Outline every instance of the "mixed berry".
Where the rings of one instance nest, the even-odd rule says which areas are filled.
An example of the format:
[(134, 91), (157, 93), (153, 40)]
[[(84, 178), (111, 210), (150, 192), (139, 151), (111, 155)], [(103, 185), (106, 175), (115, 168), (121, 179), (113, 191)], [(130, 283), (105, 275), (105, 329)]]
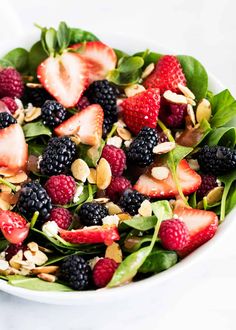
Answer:
[(47, 28), (42, 35), (37, 66), (22, 69), (16, 64), (0, 68), (0, 277), (11, 284), (20, 286), (14, 276), (34, 278), (38, 281), (47, 281), (49, 290), (62, 290), (87, 290), (118, 286), (143, 278), (167, 269), (213, 237), (219, 225), (235, 205), (236, 145), (234, 122), (228, 123), (236, 116), (235, 101), (228, 89), (214, 96), (208, 89), (207, 74), (203, 66), (194, 58), (186, 56), (162, 55), (146, 51), (131, 55), (115, 50), (98, 40), (92, 33), (80, 31), (75, 41), (69, 28), (63, 21), (55, 33), (53, 43), (48, 45)]

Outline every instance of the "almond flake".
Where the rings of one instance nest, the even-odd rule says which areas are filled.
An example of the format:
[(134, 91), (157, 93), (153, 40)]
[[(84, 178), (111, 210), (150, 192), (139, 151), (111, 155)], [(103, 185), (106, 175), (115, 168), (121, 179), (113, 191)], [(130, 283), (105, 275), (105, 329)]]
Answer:
[(87, 178), (88, 182), (91, 184), (95, 184), (96, 182), (96, 169), (94, 168), (90, 168), (90, 173), (88, 177)]
[(56, 281), (57, 277), (54, 275), (45, 273), (41, 273), (37, 275), (37, 277), (47, 282), (51, 282), (52, 283)]
[(34, 257), (33, 253), (29, 250), (25, 250), (27, 251), (24, 251), (24, 256), (26, 259), (28, 261), (33, 263)]
[(72, 163), (71, 168), (71, 169), (73, 177), (80, 181), (85, 182), (90, 173), (90, 170), (86, 162), (82, 159), (77, 159)]
[(111, 215), (122, 213), (122, 209), (116, 204), (112, 202), (108, 202), (106, 205), (107, 208), (110, 216)]
[(115, 262), (120, 263), (122, 262), (122, 252), (120, 247), (118, 243), (114, 242), (106, 248), (105, 254), (105, 258), (109, 258), (114, 260)]
[(149, 200), (144, 200), (141, 205), (139, 209), (138, 208), (138, 213), (142, 216), (146, 217), (147, 216), (151, 216), (152, 212), (152, 209), (151, 204)]
[(153, 153), (158, 154), (163, 154), (167, 153), (172, 150), (175, 149), (176, 145), (175, 142), (165, 142), (161, 143), (157, 145), (153, 148)]
[(70, 139), (77, 145), (79, 145), (81, 141), (79, 136), (77, 135), (73, 136), (71, 136)]
[(192, 105), (188, 104), (187, 107), (187, 112), (191, 120), (191, 121), (193, 124), (194, 126), (196, 123), (195, 115)]
[(9, 262), (10, 266), (16, 269), (20, 269), (22, 260), (23, 260), (23, 251), (21, 250), (19, 250), (16, 255), (15, 255), (11, 258)]
[(192, 92), (188, 87), (183, 85), (179, 83), (178, 86), (179, 89), (184, 95), (185, 96), (188, 98), (190, 98), (194, 100), (195, 98), (195, 96)]
[(27, 244), (27, 246), (30, 250), (32, 252), (37, 252), (39, 249), (38, 244), (35, 242), (31, 242)]
[(151, 175), (156, 179), (158, 180), (162, 180), (166, 179), (169, 175), (170, 172), (168, 168), (164, 166), (159, 166), (161, 167), (153, 167), (151, 171)]
[(92, 159), (90, 160), (96, 160), (98, 159), (100, 155), (98, 150), (98, 146), (94, 146), (90, 148), (89, 148), (87, 152), (87, 156), (90, 158)]
[(27, 180), (28, 176), (27, 175), (24, 171), (22, 171), (20, 172), (14, 176), (8, 177), (7, 180), (8, 182), (13, 183), (21, 183)]
[(155, 67), (155, 64), (154, 63), (150, 63), (145, 69), (142, 74), (141, 78), (144, 79), (150, 75), (153, 71)]
[(117, 133), (121, 139), (122, 138), (125, 142), (126, 141), (130, 140), (132, 136), (131, 135), (131, 134), (128, 130), (124, 128), (118, 127), (117, 129)]
[(33, 258), (34, 263), (38, 266), (40, 266), (47, 262), (48, 258), (46, 255), (46, 254), (39, 250), (39, 251), (36, 252), (34, 256), (34, 260)]
[(9, 268), (9, 264), (8, 261), (4, 260), (0, 260), (0, 270), (3, 271), (7, 270)]
[(164, 92), (163, 96), (167, 101), (178, 104), (186, 104), (188, 103), (187, 98), (183, 95), (177, 94), (169, 90), (168, 90)]
[(109, 198), (104, 197), (98, 198), (97, 198), (93, 200), (98, 203), (103, 204), (107, 203), (109, 200)]
[(41, 108), (35, 107), (31, 107), (25, 110), (25, 114), (24, 121), (26, 122), (30, 122), (41, 116)]
[(49, 265), (50, 266), (35, 267), (32, 271), (33, 274), (41, 274), (39, 273), (51, 274), (57, 272), (59, 268), (59, 266)]
[(30, 88), (42, 88), (43, 87), (42, 84), (38, 83), (27, 83), (26, 86)]
[(187, 103), (193, 106), (197, 105), (196, 104), (196, 102), (192, 99), (187, 97)]
[(198, 123), (199, 123), (204, 119), (206, 119), (208, 121), (210, 120), (212, 112), (211, 110), (211, 106), (210, 102), (206, 99), (202, 99), (199, 103), (196, 110), (196, 118)]
[(108, 187), (111, 181), (112, 176), (111, 169), (109, 164), (105, 158), (101, 158), (97, 166), (97, 185), (99, 189), (104, 190)]
[(146, 90), (145, 87), (139, 84), (134, 84), (130, 86), (129, 86), (124, 89), (125, 94), (127, 97), (131, 97), (136, 95)]

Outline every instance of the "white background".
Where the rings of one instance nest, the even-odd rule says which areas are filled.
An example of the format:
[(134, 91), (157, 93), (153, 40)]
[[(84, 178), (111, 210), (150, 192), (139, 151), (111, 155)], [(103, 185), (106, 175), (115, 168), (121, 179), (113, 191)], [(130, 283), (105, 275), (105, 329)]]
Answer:
[[(147, 0), (143, 1), (137, 0), (100, 0), (96, 1), (82, 0), (53, 1), (45, 0), (16, 0), (6, 1), (0, 0), (0, 40), (12, 38), (34, 28), (33, 21), (43, 25), (56, 25), (60, 20), (64, 20), (70, 25), (82, 27), (100, 35), (104, 32), (134, 35), (139, 38), (156, 40), (156, 43), (175, 50), (177, 53), (190, 54), (196, 57), (228, 87), (235, 96), (236, 94), (236, 21), (235, 17), (236, 9), (236, 2), (232, 0), (199, 0), (195, 1), (189, 0)], [(121, 324), (117, 321), (109, 328), (138, 329), (158, 329), (167, 330), (171, 329), (192, 330), (198, 329), (231, 330), (236, 330), (236, 249), (235, 238), (236, 230), (228, 234), (214, 250), (210, 258), (199, 263), (193, 268), (191, 278), (182, 278), (186, 285), (175, 304), (170, 303), (170, 308), (161, 314), (148, 316), (145, 320), (145, 326), (133, 320), (132, 324)], [(27, 302), (0, 292), (0, 330), (56, 330), (94, 329), (89, 327), (81, 327), (76, 320), (76, 316), (79, 312), (78, 307), (52, 306)], [(95, 317), (90, 315), (88, 310), (88, 317)]]

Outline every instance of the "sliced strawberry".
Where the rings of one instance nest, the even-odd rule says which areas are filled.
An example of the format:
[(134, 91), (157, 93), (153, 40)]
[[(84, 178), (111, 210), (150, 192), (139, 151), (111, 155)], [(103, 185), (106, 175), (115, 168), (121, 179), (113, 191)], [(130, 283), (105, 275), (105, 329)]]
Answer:
[(102, 135), (102, 128), (104, 115), (103, 110), (100, 105), (94, 104), (82, 110), (71, 117), (55, 128), (55, 134), (59, 136), (63, 136), (78, 135), (82, 143), (90, 145), (96, 145), (100, 143)]
[[(174, 197), (178, 195), (178, 191), (174, 181), (171, 172), (165, 180), (158, 180), (153, 177), (149, 174), (144, 174), (140, 176), (138, 180), (134, 186), (134, 189), (143, 194), (151, 197), (160, 198), (167, 198)], [(180, 185), (184, 194), (188, 195), (196, 191), (199, 187), (201, 183), (201, 176), (191, 169), (186, 160), (181, 160), (177, 168), (177, 174)]]
[(126, 99), (119, 105), (122, 111), (123, 118), (125, 122), (128, 127), (133, 133), (138, 134), (141, 129), (145, 126), (152, 128), (156, 127), (158, 115), (160, 107), (160, 94), (159, 89), (153, 88), (140, 93)]
[(79, 54), (75, 53), (66, 52), (59, 56), (54, 57), (50, 56), (38, 66), (37, 72), (37, 76), (40, 81), (46, 90), (59, 102), (65, 107), (71, 107), (75, 106), (78, 102), (83, 92), (88, 84), (88, 77), (87, 66), (85, 62)]
[(19, 244), (23, 242), (28, 235), (29, 231), (29, 224), (23, 217), (16, 213), (15, 212), (7, 211), (0, 210), (0, 228), (4, 236), (10, 243), (15, 244)]
[(89, 73), (89, 83), (90, 83), (96, 80), (100, 80), (105, 78), (109, 72), (114, 69), (116, 65), (117, 59), (116, 55), (113, 49), (99, 41), (93, 41), (89, 42), (86, 42), (86, 44), (82, 44), (80, 43), (72, 45), (71, 48), (76, 49), (82, 48), (80, 54), (83, 58), (86, 61)]
[(81, 244), (86, 243), (90, 244), (91, 243), (105, 243), (106, 245), (110, 245), (114, 241), (119, 240), (119, 234), (116, 226), (114, 225), (105, 225), (101, 226), (97, 226), (85, 227), (86, 228), (70, 231), (64, 230), (60, 230), (60, 236), (66, 241), (72, 243)]
[(209, 240), (213, 237), (218, 227), (218, 217), (214, 212), (195, 209), (185, 207), (177, 206), (174, 211), (175, 215), (186, 224), (189, 231), (190, 238), (186, 246), (182, 249), (177, 252), (181, 257), (185, 256)]
[(170, 55), (164, 55), (158, 62), (155, 67), (154, 71), (145, 79), (144, 84), (145, 88), (159, 88), (162, 95), (166, 90), (170, 90), (173, 92), (179, 92), (178, 84), (186, 85), (186, 79), (183, 72), (182, 68), (176, 56)]
[(27, 163), (28, 153), (28, 145), (26, 144), (22, 128), (19, 124), (12, 124), (10, 126), (0, 130), (0, 174), (5, 175), (13, 175), (20, 171), (25, 169)]

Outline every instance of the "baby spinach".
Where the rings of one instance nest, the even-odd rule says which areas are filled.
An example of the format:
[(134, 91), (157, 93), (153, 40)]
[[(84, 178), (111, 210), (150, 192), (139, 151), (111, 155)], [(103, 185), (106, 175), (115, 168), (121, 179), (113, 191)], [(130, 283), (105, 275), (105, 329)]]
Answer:
[(71, 37), (70, 34), (71, 34), (71, 30), (68, 27), (65, 22), (60, 22), (57, 33), (57, 40), (59, 47), (59, 51), (63, 51), (62, 50), (67, 48), (69, 45)]
[(144, 62), (144, 67), (146, 67), (150, 64), (152, 63), (156, 64), (163, 55), (159, 53), (151, 52), (148, 50), (145, 51), (136, 53), (136, 54), (133, 55), (135, 56), (139, 56), (143, 58)]
[(80, 43), (86, 41), (95, 41), (99, 40), (93, 33), (77, 28), (70, 28), (70, 43), (71, 45), (76, 43)]
[[(140, 236), (142, 237), (134, 236), (129, 236), (125, 239), (124, 244), (124, 250), (131, 253), (132, 252), (134, 252), (140, 249), (143, 244), (147, 243), (152, 241), (152, 237), (151, 235), (147, 235), (145, 236)], [(158, 242), (161, 240), (158, 238), (156, 238), (156, 242)]]
[(147, 217), (133, 217), (132, 219), (123, 221), (122, 224), (125, 224), (130, 227), (141, 231), (146, 231), (151, 229), (155, 227), (157, 220), (156, 216), (149, 216)]
[(50, 137), (52, 134), (51, 130), (47, 127), (40, 121), (35, 122), (29, 123), (28, 123), (23, 126), (23, 128), (24, 134), (26, 138), (36, 138), (34, 137), (45, 135)]
[(213, 97), (211, 101), (212, 106), (212, 110), (213, 116), (210, 123), (212, 127), (218, 128), (223, 126), (231, 121), (231, 119), (235, 118), (236, 116), (236, 101), (228, 90), (226, 89)]
[(219, 176), (219, 180), (224, 184), (224, 189), (221, 201), (220, 219), (221, 223), (224, 220), (226, 212), (226, 203), (228, 195), (232, 185), (236, 180), (236, 170), (235, 170), (221, 176)]
[(29, 56), (28, 60), (29, 64), (29, 70), (31, 75), (36, 76), (36, 71), (39, 64), (43, 62), (48, 56), (43, 47), (41, 41), (37, 41), (31, 48), (29, 52)]
[(102, 150), (105, 145), (105, 141), (103, 140), (102, 139), (100, 145), (97, 149), (96, 152), (92, 153), (90, 151), (92, 147), (91, 146), (80, 143), (78, 147), (78, 151), (80, 158), (81, 158), (86, 162), (89, 167), (96, 167), (97, 163), (101, 156)]
[(144, 273), (158, 273), (171, 267), (177, 263), (178, 259), (176, 252), (172, 251), (162, 250), (164, 249), (159, 249), (155, 248), (146, 259), (141, 267), (140, 266), (139, 272)]
[(236, 144), (236, 128), (234, 127), (220, 127), (212, 130), (212, 131), (208, 137), (207, 139), (207, 143), (209, 146), (220, 145), (225, 146), (230, 148), (234, 148)]
[(121, 50), (117, 49), (113, 48), (115, 49), (113, 49), (117, 57), (118, 62), (122, 57), (130, 56), (128, 54)]
[(8, 245), (9, 244), (7, 240), (3, 238), (1, 238), (0, 241), (0, 252), (4, 250), (5, 250)]
[(38, 156), (42, 155), (44, 148), (45, 150), (45, 145), (42, 145), (34, 141), (29, 141), (28, 144), (28, 149), (29, 155), (33, 155)]
[(3, 57), (3, 61), (6, 61), (18, 71), (21, 73), (27, 73), (28, 69), (28, 51), (23, 48), (15, 48), (9, 52)]

